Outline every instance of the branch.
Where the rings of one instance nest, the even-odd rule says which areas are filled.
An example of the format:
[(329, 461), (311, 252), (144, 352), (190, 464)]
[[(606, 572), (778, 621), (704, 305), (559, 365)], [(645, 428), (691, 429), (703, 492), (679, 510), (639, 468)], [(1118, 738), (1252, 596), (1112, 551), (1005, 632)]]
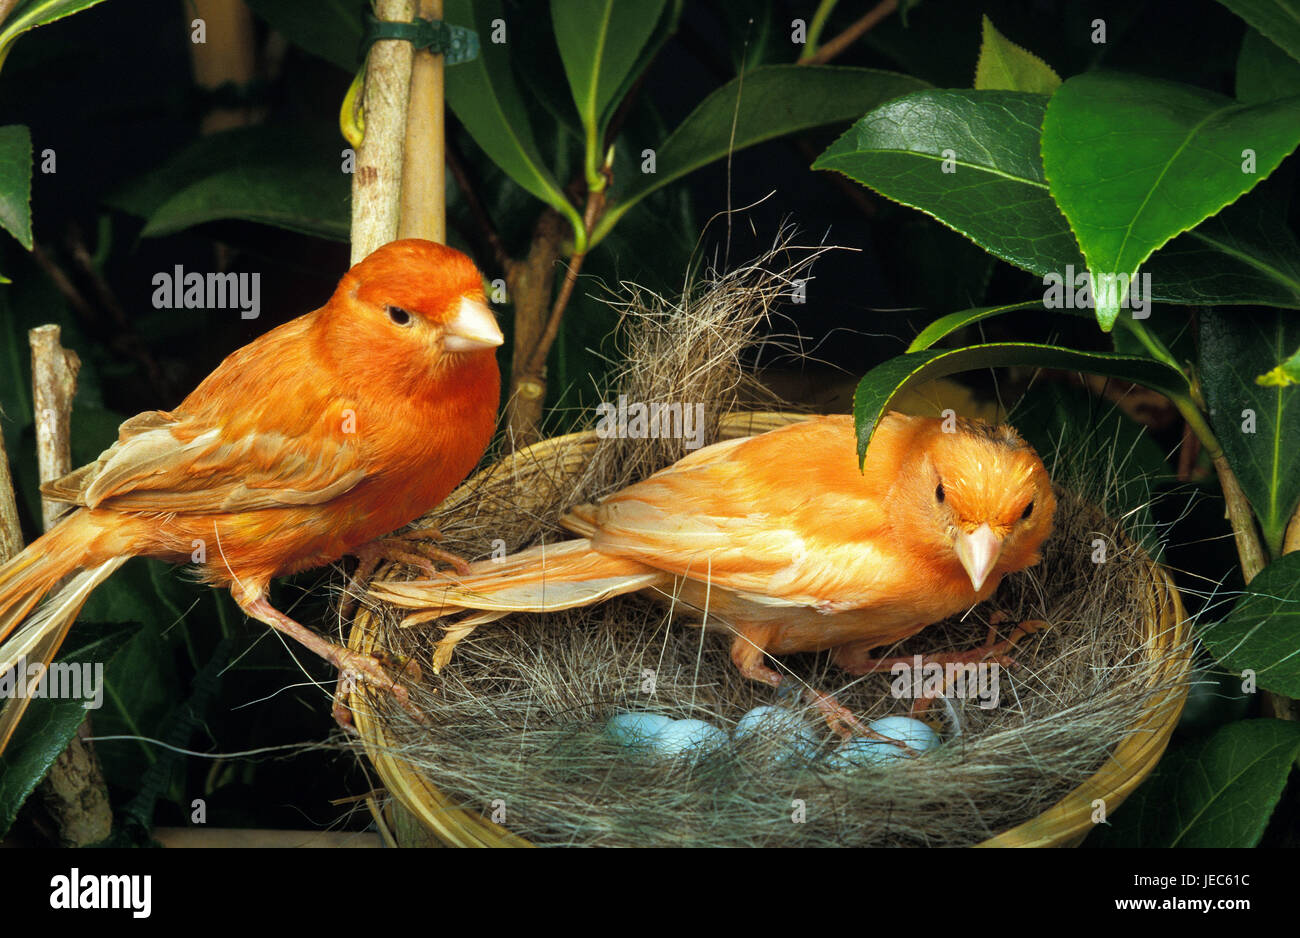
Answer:
[(878, 23), (894, 12), (898, 5), (898, 0), (882, 0), (874, 8), (835, 37), (823, 45), (814, 53), (806, 58), (801, 58), (798, 63), (804, 65), (820, 65), (825, 64), (839, 55)]
[[(45, 325), (30, 329), (29, 336), (32, 356), (33, 392), (39, 477), (42, 484), (62, 477), (71, 471), (70, 432), (70, 414), (80, 362), (75, 353), (62, 347), (60, 343), (60, 326)], [(42, 497), (43, 529), (49, 531), (68, 508), (67, 504)]]
[[(444, 57), (423, 49), (414, 53), (410, 79), (402, 172), (399, 237), (417, 237), (446, 243), (445, 165), (444, 144), (445, 125), (444, 110)], [(418, 17), (439, 21), (442, 17), (443, 0), (418, 0)]]
[[(71, 846), (84, 846), (102, 841), (111, 834), (112, 814), (102, 769), (93, 748), (85, 739), (90, 733), (88, 715), (66, 749), (54, 762), (40, 788), (42, 800), (57, 825), (62, 843)], [(28, 332), (32, 356), (33, 393), (40, 481), (44, 482), (61, 477), (71, 470), (70, 416), (80, 362), (75, 353), (60, 346), (60, 326), (49, 324), (33, 328)], [(47, 531), (56, 524), (67, 505), (42, 498), (43, 524)]]
[[(399, 40), (381, 40), (372, 45), (367, 57), (363, 101), (366, 133), (357, 153), (352, 183), (351, 261), (355, 264), (381, 246), (397, 238), (401, 210), (400, 187), (403, 176), (403, 153), (413, 55), (411, 42)], [(374, 14), (381, 20), (410, 22), (414, 7), (413, 0), (377, 0)]]
[(445, 153), (447, 166), (450, 170), (482, 235), (487, 247), (498, 267), (503, 271), (508, 270), (512, 261), (498, 231), (478, 194), (477, 189), (457, 148), (450, 137), (446, 141)]
[(9, 463), (5, 449), (2, 434), (0, 434), (0, 565), (2, 565), (23, 549), (23, 540)]

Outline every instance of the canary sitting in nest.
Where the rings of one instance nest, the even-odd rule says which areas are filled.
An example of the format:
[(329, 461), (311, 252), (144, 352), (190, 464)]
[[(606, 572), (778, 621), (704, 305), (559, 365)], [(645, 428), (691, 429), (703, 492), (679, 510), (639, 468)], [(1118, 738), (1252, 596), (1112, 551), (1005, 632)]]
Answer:
[[(375, 598), (415, 611), (407, 625), (473, 611), (450, 625), (435, 655), (435, 669), (445, 666), (455, 645), (476, 627), (514, 612), (547, 612), (583, 606), (639, 590), (653, 590), (681, 608), (699, 610), (706, 628), (726, 628), (734, 635), (730, 657), (745, 676), (778, 687), (783, 677), (765, 663), (765, 656), (834, 649), (834, 662), (855, 675), (888, 668), (895, 662), (870, 656), (872, 649), (900, 641), (993, 595), (1004, 575), (1034, 565), (1052, 528), (1055, 500), (1043, 461), (1013, 428), (975, 421), (917, 417), (890, 412), (881, 419), (859, 470), (853, 422), (849, 416), (816, 417), (759, 435), (710, 445), (597, 503), (576, 507), (560, 520), (580, 538), (531, 548), (501, 562), (472, 563), (469, 574), (373, 586)], [(835, 730), (871, 734), (831, 696), (809, 688), (805, 693)], [(946, 661), (1008, 660), (1006, 656), (1027, 625), (1003, 641), (934, 657)]]

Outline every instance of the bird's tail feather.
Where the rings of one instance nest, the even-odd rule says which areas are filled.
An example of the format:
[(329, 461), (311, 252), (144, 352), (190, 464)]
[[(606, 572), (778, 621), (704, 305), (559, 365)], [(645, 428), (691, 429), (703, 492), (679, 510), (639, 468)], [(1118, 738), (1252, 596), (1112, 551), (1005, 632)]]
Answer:
[[(80, 513), (71, 517), (0, 567), (0, 678), (17, 667), (29, 667), (33, 664), (49, 665), (91, 592), (129, 558), (125, 555), (102, 558), (87, 550), (87, 543), (96, 531)], [(26, 697), (16, 697), (7, 702), (0, 714), (0, 753), (4, 749), (28, 703)]]
[(427, 621), (469, 610), (497, 615), (474, 617), (477, 625), (512, 612), (550, 612), (588, 605), (669, 581), (671, 576), (634, 561), (593, 552), (590, 541), (584, 538), (535, 547), (499, 561), (487, 560), (472, 564), (468, 575), (416, 581), (379, 583), (372, 586), (372, 595), (391, 604), (420, 611), (406, 619), (404, 625)]

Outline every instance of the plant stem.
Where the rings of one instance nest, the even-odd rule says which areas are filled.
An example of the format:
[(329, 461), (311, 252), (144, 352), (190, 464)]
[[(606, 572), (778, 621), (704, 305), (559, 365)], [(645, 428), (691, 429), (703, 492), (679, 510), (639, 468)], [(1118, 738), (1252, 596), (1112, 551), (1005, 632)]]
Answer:
[(798, 64), (815, 65), (826, 64), (846, 50), (859, 38), (895, 11), (898, 5), (898, 0), (882, 0), (862, 17), (824, 45), (814, 54), (806, 58), (801, 58)]
[(804, 61), (810, 58), (817, 53), (820, 37), (828, 19), (837, 4), (838, 0), (821, 0), (808, 27), (805, 49), (799, 60)]

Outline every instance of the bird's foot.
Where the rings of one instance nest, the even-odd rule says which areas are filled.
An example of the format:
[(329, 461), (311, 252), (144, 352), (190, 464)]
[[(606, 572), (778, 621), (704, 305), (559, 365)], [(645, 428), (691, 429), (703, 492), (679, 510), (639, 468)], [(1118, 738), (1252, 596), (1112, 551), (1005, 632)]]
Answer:
[[(248, 615), (293, 638), (309, 650), (333, 664), (340, 671), (340, 680), (335, 692), (333, 711), (336, 720), (346, 729), (355, 730), (351, 716), (343, 702), (343, 696), (360, 681), (389, 692), (397, 703), (417, 722), (425, 722), (425, 716), (412, 704), (407, 687), (390, 676), (385, 668), (386, 660), (378, 656), (366, 655), (332, 642), (277, 610), (267, 600), (264, 585), (259, 589), (247, 585), (231, 589), (239, 607)], [(414, 677), (418, 679), (419, 669), (415, 662), (404, 662), (402, 672), (409, 674), (414, 666)]]
[(462, 576), (470, 573), (469, 564), (459, 555), (439, 548), (429, 542), (443, 539), (441, 533), (432, 527), (398, 532), (368, 543), (355, 549), (354, 554), (358, 559), (358, 564), (345, 591), (345, 600), (339, 612), (345, 620), (350, 619), (371, 577), (382, 562), (389, 561), (404, 563), (415, 567), (431, 578), (439, 574), (436, 563), (440, 561), (456, 570)]
[[(1043, 620), (1026, 620), (1018, 625), (1007, 639), (998, 642), (996, 625), (991, 626), (985, 643), (974, 648), (947, 652), (939, 652), (920, 656), (923, 664), (934, 663), (942, 664), (997, 663), (1003, 666), (1014, 666), (1018, 663), (1009, 653), (1022, 638), (1049, 627), (1049, 623)], [(863, 657), (870, 649), (859, 645), (846, 645), (835, 651), (835, 664), (852, 674), (859, 675), (890, 670), (898, 665), (914, 666), (917, 655), (886, 658)]]
[[(985, 644), (970, 649), (921, 655), (921, 666), (936, 664), (943, 668), (944, 674), (941, 687), (921, 690), (915, 694), (909, 715), (918, 718), (926, 713), (935, 698), (947, 695), (956, 674), (948, 669), (945, 665), (996, 664), (1002, 667), (1018, 666), (1018, 662), (1010, 653), (1024, 637), (1050, 627), (1045, 620), (1026, 620), (1014, 628), (1008, 638), (998, 642), (996, 625), (1005, 620), (1005, 616), (995, 612)], [(835, 660), (839, 666), (856, 675), (892, 670), (895, 666), (915, 667), (917, 656), (904, 656), (889, 658), (863, 658), (859, 656), (868, 650), (860, 647), (844, 646), (836, 653)], [(923, 683), (919, 674), (912, 678), (918, 687)]]
[[(348, 733), (356, 735), (357, 731), (351, 709), (347, 703), (348, 696), (355, 690), (358, 679), (375, 684), (393, 693), (395, 699), (417, 722), (425, 722), (425, 717), (410, 704), (409, 693), (405, 685), (389, 678), (386, 672), (393, 671), (409, 682), (419, 682), (423, 673), (416, 659), (379, 652), (370, 656), (356, 654), (355, 658), (367, 666), (366, 674), (355, 668), (340, 666), (333, 699), (332, 714), (337, 724)], [(376, 671), (384, 676), (378, 681), (371, 680)]]
[(804, 690), (804, 699), (822, 714), (831, 730), (844, 739), (859, 737), (867, 738), (894, 746), (909, 755), (916, 756), (920, 753), (900, 740), (875, 732), (863, 723), (847, 708), (842, 705), (832, 696), (810, 687)]

